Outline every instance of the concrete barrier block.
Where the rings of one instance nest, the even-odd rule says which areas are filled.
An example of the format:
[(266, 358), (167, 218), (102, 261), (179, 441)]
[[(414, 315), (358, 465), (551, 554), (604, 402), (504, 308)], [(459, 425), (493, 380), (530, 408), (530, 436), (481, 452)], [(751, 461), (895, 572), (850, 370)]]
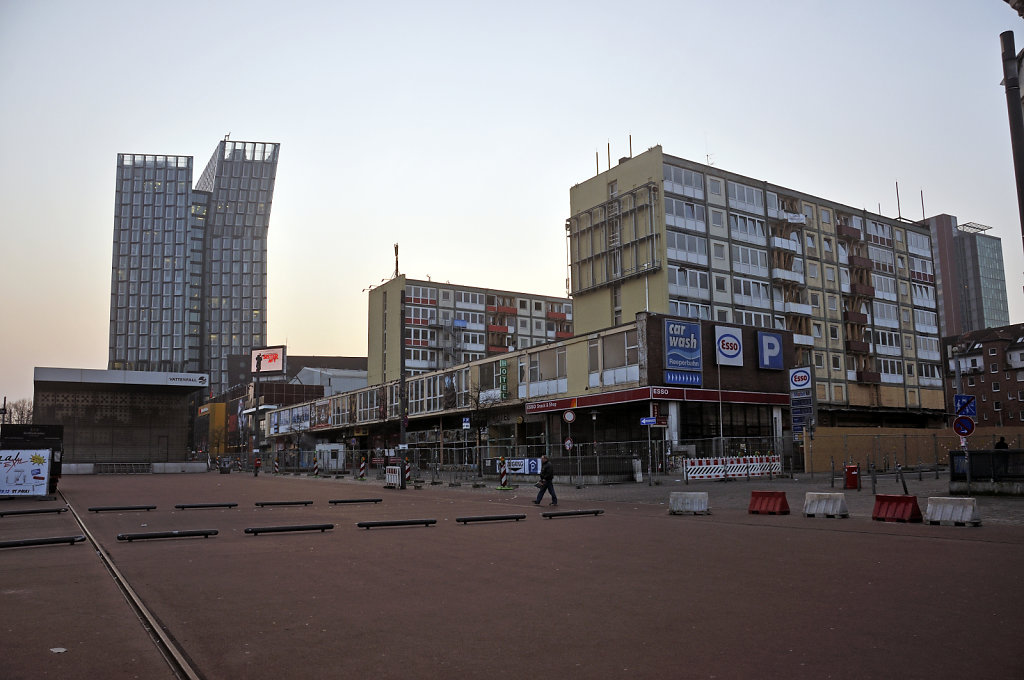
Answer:
[(707, 492), (671, 492), (670, 497), (669, 510), (670, 514), (710, 514), (709, 501)]
[(849, 514), (844, 493), (806, 492), (805, 496), (803, 512), (806, 517), (849, 518)]
[(929, 497), (925, 514), (924, 521), (930, 525), (975, 526), (981, 526), (981, 520), (977, 510), (976, 500), (972, 498), (944, 497)]

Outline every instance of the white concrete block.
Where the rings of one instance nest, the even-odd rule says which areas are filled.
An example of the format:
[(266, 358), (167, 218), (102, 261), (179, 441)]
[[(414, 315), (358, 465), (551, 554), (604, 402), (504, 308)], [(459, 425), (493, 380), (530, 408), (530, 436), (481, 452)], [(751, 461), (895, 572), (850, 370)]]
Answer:
[(981, 520), (977, 510), (976, 500), (972, 498), (948, 497), (929, 497), (923, 522), (930, 524), (967, 525), (980, 526)]
[(669, 508), (670, 514), (684, 514), (688, 513), (697, 514), (710, 514), (708, 492), (671, 492), (670, 497)]
[(818, 516), (848, 518), (849, 514), (844, 493), (807, 492), (805, 496), (803, 512), (805, 516), (812, 517)]

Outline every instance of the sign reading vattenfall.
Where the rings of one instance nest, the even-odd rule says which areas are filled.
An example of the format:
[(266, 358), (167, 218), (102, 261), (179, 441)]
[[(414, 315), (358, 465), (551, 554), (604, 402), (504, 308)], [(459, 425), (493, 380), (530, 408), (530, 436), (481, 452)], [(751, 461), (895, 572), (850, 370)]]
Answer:
[(742, 333), (740, 329), (732, 327), (715, 326), (716, 342), (716, 360), (718, 365), (743, 366), (743, 352)]
[(700, 377), (702, 369), (701, 338), (701, 328), (699, 323), (694, 323), (665, 320), (665, 384), (677, 384), (700, 385)]
[(46, 449), (34, 450), (0, 450), (0, 497), (7, 496), (43, 496), (47, 493), (51, 451)]

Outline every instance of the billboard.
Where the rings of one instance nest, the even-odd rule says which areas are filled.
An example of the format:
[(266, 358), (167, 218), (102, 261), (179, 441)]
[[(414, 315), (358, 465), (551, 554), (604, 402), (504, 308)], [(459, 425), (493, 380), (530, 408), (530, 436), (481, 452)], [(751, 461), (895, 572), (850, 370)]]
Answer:
[(739, 328), (720, 326), (715, 326), (716, 342), (716, 360), (718, 365), (743, 366), (743, 351), (742, 332)]
[(699, 323), (694, 323), (666, 320), (665, 325), (665, 370), (702, 371), (701, 341), (701, 328)]
[(50, 449), (34, 449), (28, 450), (9, 449), (0, 451), (0, 496), (46, 496), (48, 489), (51, 454)]
[(250, 370), (251, 374), (256, 375), (257, 371), (257, 358), (259, 355), (262, 359), (259, 369), (259, 375), (277, 375), (285, 373), (286, 363), (286, 349), (283, 345), (274, 347), (262, 348), (252, 350), (250, 360)]

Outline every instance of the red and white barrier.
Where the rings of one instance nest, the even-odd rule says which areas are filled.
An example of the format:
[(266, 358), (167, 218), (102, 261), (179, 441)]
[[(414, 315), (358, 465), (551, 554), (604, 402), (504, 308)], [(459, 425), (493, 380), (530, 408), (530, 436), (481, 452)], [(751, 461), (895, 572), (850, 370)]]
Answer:
[(367, 458), (363, 457), (360, 463), (359, 476), (358, 478), (362, 480), (366, 480), (366, 459)]
[(749, 474), (750, 478), (781, 474), (781, 459), (779, 455), (764, 455), (758, 456), (706, 458), (685, 459), (687, 477), (692, 480), (705, 479), (744, 478)]
[(314, 476), (318, 476), (319, 472), (319, 463), (318, 459), (314, 458), (313, 469), (313, 474)]
[(279, 474), (279, 461), (277, 457), (275, 457), (274, 462), (274, 474)]
[(411, 483), (411, 466), (408, 458), (406, 458), (404, 468), (404, 476), (406, 487)]

